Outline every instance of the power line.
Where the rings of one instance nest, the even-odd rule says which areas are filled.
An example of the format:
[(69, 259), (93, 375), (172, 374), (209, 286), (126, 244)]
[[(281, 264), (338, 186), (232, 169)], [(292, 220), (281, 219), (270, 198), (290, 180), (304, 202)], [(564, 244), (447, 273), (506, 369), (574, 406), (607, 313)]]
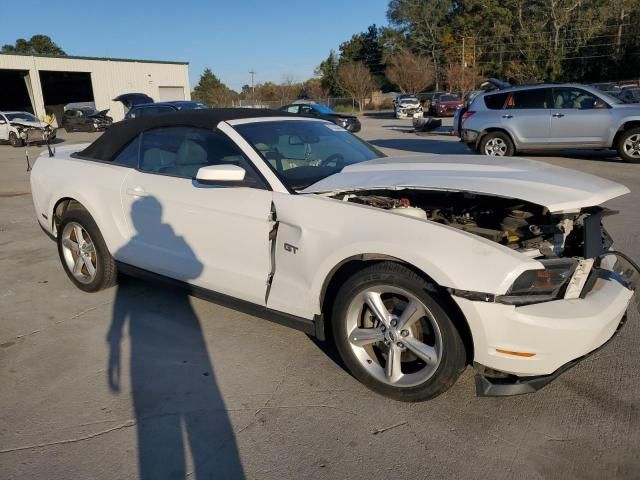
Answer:
[[(549, 34), (551, 35), (556, 33), (555, 30), (541, 31), (543, 32), (534, 31), (530, 32), (530, 33), (523, 29), (512, 33), (521, 34), (538, 35)], [(591, 30), (594, 28), (592, 26), (584, 27), (577, 27), (573, 26), (569, 28), (564, 28), (560, 31), (569, 32), (577, 32)], [(608, 25), (604, 25), (602, 29), (616, 29), (622, 27), (635, 26), (635, 23), (620, 23), (622, 24)], [(464, 35), (467, 37), (475, 40), (480, 39), (489, 39), (494, 40), (496, 35), (482, 35), (482, 36)]]

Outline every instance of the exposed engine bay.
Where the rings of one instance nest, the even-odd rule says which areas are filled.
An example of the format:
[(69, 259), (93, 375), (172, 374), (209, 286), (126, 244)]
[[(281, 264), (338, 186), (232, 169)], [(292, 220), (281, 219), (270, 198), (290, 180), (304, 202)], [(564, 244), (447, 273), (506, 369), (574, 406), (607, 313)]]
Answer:
[[(532, 258), (581, 257), (584, 251), (584, 220), (595, 213), (599, 213), (604, 210), (598, 207), (569, 213), (551, 214), (545, 207), (520, 200), (463, 192), (406, 190), (375, 190), (341, 193), (332, 197), (340, 200), (357, 203), (387, 210), (396, 213), (439, 223), (477, 235), (516, 250)], [(604, 248), (608, 248), (611, 243), (606, 231), (602, 229)]]

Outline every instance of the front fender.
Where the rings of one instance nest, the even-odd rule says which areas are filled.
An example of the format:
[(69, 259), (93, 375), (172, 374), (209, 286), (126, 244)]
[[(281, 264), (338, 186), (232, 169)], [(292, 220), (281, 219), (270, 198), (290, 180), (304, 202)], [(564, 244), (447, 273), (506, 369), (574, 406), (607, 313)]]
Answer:
[(325, 282), (338, 265), (350, 258), (365, 254), (393, 257), (413, 266), (426, 274), (443, 287), (502, 294), (523, 271), (539, 267), (539, 263), (498, 244), (474, 235), (436, 223), (408, 217), (371, 207), (335, 200), (312, 194), (303, 195), (273, 194), (279, 224), (275, 247), (275, 273), (268, 303), (269, 308), (290, 312), (309, 319), (320, 312), (320, 301)]

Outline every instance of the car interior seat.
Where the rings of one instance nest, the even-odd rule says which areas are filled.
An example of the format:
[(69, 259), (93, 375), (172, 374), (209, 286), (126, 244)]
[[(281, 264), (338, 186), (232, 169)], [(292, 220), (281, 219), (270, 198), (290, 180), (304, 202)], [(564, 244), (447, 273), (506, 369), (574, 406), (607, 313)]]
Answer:
[(207, 150), (200, 142), (193, 139), (186, 138), (182, 143), (178, 149), (174, 165), (164, 170), (165, 173), (169, 173), (187, 177), (194, 177), (200, 168), (209, 165)]

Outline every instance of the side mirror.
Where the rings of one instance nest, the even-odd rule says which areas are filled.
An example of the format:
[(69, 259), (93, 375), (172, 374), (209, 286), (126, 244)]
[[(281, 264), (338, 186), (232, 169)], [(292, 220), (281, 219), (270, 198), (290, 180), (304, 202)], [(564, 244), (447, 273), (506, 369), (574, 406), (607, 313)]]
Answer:
[(229, 165), (213, 165), (202, 167), (197, 171), (196, 180), (201, 183), (239, 182), (243, 180), (246, 172), (243, 168), (236, 165), (231, 164)]
[(5, 124), (6, 124), (6, 121), (2, 118), (0, 118), (0, 125)]

